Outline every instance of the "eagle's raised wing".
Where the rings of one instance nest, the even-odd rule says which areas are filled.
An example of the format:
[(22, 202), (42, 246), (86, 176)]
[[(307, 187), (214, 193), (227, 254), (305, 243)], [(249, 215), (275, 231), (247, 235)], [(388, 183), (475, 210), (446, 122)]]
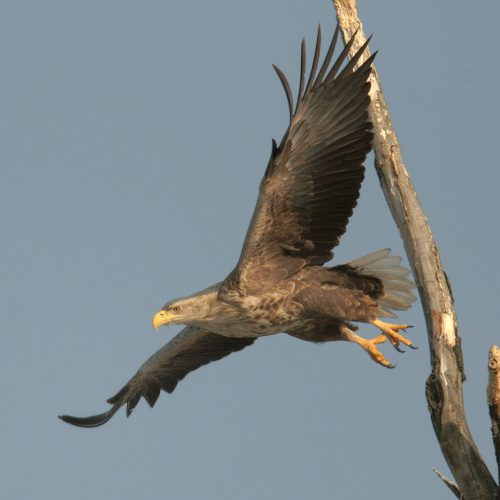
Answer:
[(107, 423), (122, 405), (126, 405), (126, 414), (128, 418), (142, 396), (152, 408), (159, 397), (161, 389), (171, 394), (179, 382), (189, 373), (204, 365), (222, 358), (234, 352), (239, 351), (255, 342), (255, 338), (231, 338), (214, 334), (206, 330), (194, 327), (185, 327), (181, 332), (149, 358), (121, 390), (107, 401), (112, 406), (108, 411), (101, 414), (83, 418), (64, 415), (59, 417), (64, 421), (75, 426), (86, 427), (96, 427)]
[(222, 290), (239, 289), (249, 291), (261, 288), (263, 284), (271, 285), (293, 274), (306, 265), (320, 265), (331, 259), (333, 247), (337, 245), (356, 204), (364, 174), (363, 163), (370, 149), (373, 135), (368, 117), (370, 68), (375, 54), (354, 70), (368, 43), (362, 46), (353, 58), (345, 64), (354, 36), (348, 43), (334, 64), (330, 66), (338, 35), (338, 27), (318, 73), (321, 39), (321, 33), (319, 29), (310, 75), (305, 85), (305, 44), (302, 42), (300, 84), (295, 110), (288, 81), (280, 69), (275, 67), (287, 96), (290, 112), (290, 125), (279, 146), (273, 141), (273, 152), (261, 184), (257, 203), (237, 266), (225, 281)]

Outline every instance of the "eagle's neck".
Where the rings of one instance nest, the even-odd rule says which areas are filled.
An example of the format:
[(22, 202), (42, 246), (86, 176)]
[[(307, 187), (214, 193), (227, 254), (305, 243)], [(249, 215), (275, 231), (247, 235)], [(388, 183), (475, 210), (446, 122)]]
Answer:
[(191, 325), (206, 328), (213, 326), (232, 317), (237, 317), (238, 313), (237, 309), (232, 305), (225, 302), (220, 299), (218, 293), (218, 284), (192, 295), (192, 298), (196, 300), (196, 305), (199, 312), (200, 313), (199, 318), (190, 323)]

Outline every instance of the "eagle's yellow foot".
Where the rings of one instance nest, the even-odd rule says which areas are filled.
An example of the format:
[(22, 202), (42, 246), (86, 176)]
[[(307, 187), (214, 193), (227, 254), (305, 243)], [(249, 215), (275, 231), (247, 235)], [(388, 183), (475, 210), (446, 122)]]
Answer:
[(411, 325), (387, 323), (379, 320), (374, 320), (370, 322), (382, 331), (385, 336), (389, 339), (394, 348), (400, 352), (405, 352), (399, 348), (401, 343), (413, 349), (417, 349), (417, 347), (413, 345), (412, 341), (409, 340), (399, 333), (398, 334), (399, 330), (405, 330), (412, 327)]
[(357, 336), (357, 338), (353, 340), (361, 346), (369, 355), (374, 361), (388, 368), (394, 368), (395, 366), (388, 361), (378, 349), (376, 346), (383, 343), (387, 340), (385, 335), (378, 335), (380, 336), (370, 339), (366, 339)]
[(340, 330), (341, 335), (340, 339), (356, 343), (362, 347), (374, 361), (383, 366), (389, 368), (393, 368), (396, 367), (389, 362), (377, 348), (377, 345), (386, 342), (387, 338), (384, 334), (371, 339), (366, 339), (357, 335), (354, 331), (344, 325)]

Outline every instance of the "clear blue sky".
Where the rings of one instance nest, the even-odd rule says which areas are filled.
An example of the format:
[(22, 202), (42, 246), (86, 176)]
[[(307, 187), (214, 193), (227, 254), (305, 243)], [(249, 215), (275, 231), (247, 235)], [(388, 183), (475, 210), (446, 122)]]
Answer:
[[(121, 411), (107, 426), (92, 430), (74, 429), (56, 418), (61, 412), (85, 416), (106, 409), (105, 399), (115, 393), (146, 358), (170, 338), (178, 329), (151, 330), (151, 315), (168, 299), (195, 291), (223, 278), (236, 262), (274, 136), (280, 139), (287, 122), (286, 100), (270, 63), (279, 63), (297, 89), (300, 39), (306, 35), (310, 47), (319, 21), (327, 38), (335, 25), (330, 1), (283, 0), (242, 2), (100, 1), (6, 1), (0, 4), (0, 72), (1, 148), (0, 217), (2, 238), (0, 267), (1, 349), (0, 497), (7, 499), (97, 499), (254, 500), (452, 498), (430, 468), (447, 471), (429, 420), (424, 393), (429, 361), (424, 320), (419, 303), (401, 317), (415, 326), (410, 335), (422, 348), (403, 355), (384, 349), (397, 368), (389, 371), (374, 364), (357, 346), (340, 343), (318, 346), (281, 335), (261, 340), (254, 346), (188, 376), (173, 395), (162, 395), (153, 411), (143, 401), (128, 420)], [(498, 321), (499, 193), (499, 46), (500, 4), (496, 2), (363, 2), (358, 2), (366, 33), (374, 33), (372, 48), (381, 50), (376, 60), (408, 167), (438, 243), (454, 290), (468, 378), (465, 393), (470, 426), (489, 466), (495, 470), (485, 398), (488, 348), (500, 339)], [(337, 253), (338, 263), (387, 246), (403, 255), (399, 237), (374, 174), (371, 156), (359, 206)], [(367, 325), (361, 332), (370, 337), (376, 332)]]

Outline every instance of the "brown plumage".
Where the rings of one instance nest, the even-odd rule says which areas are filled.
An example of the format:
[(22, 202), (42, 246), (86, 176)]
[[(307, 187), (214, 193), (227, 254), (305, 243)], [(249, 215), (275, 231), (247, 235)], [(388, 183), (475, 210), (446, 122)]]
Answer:
[[(190, 296), (170, 301), (154, 316), (154, 327), (175, 323), (187, 325), (182, 331), (149, 359), (117, 394), (107, 401), (113, 406), (107, 412), (87, 418), (61, 416), (65, 422), (84, 427), (94, 427), (104, 424), (125, 404), (127, 417), (142, 397), (153, 407), (162, 389), (170, 393), (188, 373), (207, 363), (220, 359), (253, 343), (258, 337), (283, 332), (304, 340), (316, 342), (347, 340), (360, 344), (376, 362), (391, 367), (376, 346), (388, 339), (398, 350), (401, 343), (411, 346), (411, 342), (398, 333), (405, 325), (392, 325), (377, 318), (394, 315), (393, 310), (406, 310), (413, 301), (413, 284), (407, 277), (408, 271), (399, 265), (400, 259), (389, 255), (389, 250), (382, 250), (340, 266), (326, 267), (356, 205), (364, 172), (363, 163), (371, 147), (372, 135), (368, 114), (370, 84), (368, 80), (374, 55), (368, 58), (356, 68), (368, 44), (363, 45), (351, 60), (346, 59), (354, 38), (350, 40), (332, 65), (331, 61), (338, 36), (337, 28), (324, 60), (320, 66), (321, 34), (319, 29), (310, 75), (305, 80), (306, 52), (302, 42), (299, 91), (295, 105), (286, 76), (275, 66), (286, 93), (290, 112), (290, 124), (279, 146), (273, 141), (272, 154), (261, 183), (257, 203), (237, 266), (224, 281)], [(351, 322), (373, 323), (383, 334), (370, 341), (358, 336)]]

